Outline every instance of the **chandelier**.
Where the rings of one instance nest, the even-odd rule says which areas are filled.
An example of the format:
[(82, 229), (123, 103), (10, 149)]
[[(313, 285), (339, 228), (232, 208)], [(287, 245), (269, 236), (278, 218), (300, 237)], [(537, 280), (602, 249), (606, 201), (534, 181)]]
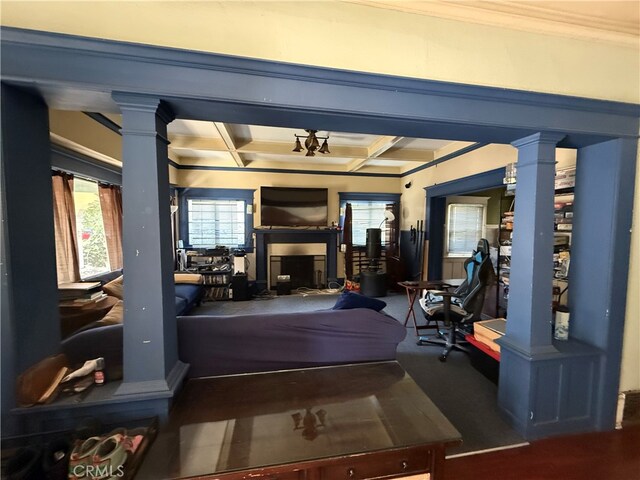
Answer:
[[(308, 135), (300, 135), (294, 134), (296, 138), (294, 152), (300, 152), (304, 150), (299, 138), (305, 138), (305, 147), (307, 151), (306, 156), (310, 157), (315, 155), (316, 150), (323, 154), (330, 153), (328, 143), (328, 136), (324, 137), (320, 136), (321, 137), (316, 136), (317, 130), (305, 129)], [(320, 147), (319, 139), (323, 139), (324, 141)]]

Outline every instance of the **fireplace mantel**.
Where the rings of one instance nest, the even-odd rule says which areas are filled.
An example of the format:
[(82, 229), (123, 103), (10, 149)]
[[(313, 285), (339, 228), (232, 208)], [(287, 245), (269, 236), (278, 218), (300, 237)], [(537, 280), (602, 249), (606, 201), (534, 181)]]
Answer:
[(275, 228), (271, 229), (255, 229), (254, 231), (256, 238), (255, 248), (256, 260), (256, 281), (259, 292), (266, 289), (268, 284), (267, 280), (268, 262), (268, 245), (280, 243), (322, 243), (326, 244), (326, 261), (327, 269), (326, 276), (328, 284), (337, 281), (337, 263), (338, 237), (339, 231), (335, 229), (316, 229)]

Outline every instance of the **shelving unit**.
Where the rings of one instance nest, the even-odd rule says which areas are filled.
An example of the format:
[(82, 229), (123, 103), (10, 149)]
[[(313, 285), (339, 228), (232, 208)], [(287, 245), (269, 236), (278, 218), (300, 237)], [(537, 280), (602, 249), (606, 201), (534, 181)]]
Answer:
[(557, 190), (554, 199), (555, 232), (554, 237), (554, 266), (553, 305), (554, 309), (561, 305), (566, 305), (568, 294), (568, 276), (570, 261), (570, 255), (572, 236), (573, 202), (574, 200), (573, 187), (559, 190)]
[(217, 247), (213, 249), (200, 249), (187, 251), (187, 271), (203, 275), (203, 284), (205, 291), (202, 301), (216, 301), (229, 299), (229, 288), (233, 273), (233, 260), (227, 247)]
[[(499, 245), (497, 271), (498, 284), (497, 295), (497, 305), (496, 309), (498, 317), (506, 318), (508, 305), (511, 262), (511, 249), (514, 220), (515, 198), (513, 194), (502, 197), (501, 204), (503, 208), (499, 227), (498, 240)], [(507, 191), (507, 194), (511, 192)]]
[[(553, 289), (553, 308), (567, 303), (569, 285), (568, 278), (572, 233), (575, 174), (575, 168), (560, 170), (556, 173), (554, 204), (554, 266)], [(514, 224), (515, 198), (515, 174), (513, 170), (509, 178), (505, 178), (505, 182), (510, 179), (505, 194), (502, 200), (502, 212), (498, 235), (499, 249), (497, 274), (498, 278), (497, 313), (499, 317), (507, 318), (511, 263), (511, 248)]]

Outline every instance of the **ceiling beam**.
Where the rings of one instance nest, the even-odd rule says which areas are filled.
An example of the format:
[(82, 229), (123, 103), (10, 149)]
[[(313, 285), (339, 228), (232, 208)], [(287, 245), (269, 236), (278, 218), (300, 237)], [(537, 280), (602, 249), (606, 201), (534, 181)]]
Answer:
[(377, 157), (379, 160), (391, 160), (407, 162), (427, 162), (432, 161), (435, 157), (435, 152), (431, 150), (408, 149), (404, 148), (392, 148)]
[(382, 136), (377, 139), (367, 148), (369, 157), (373, 158), (377, 157), (387, 151), (397, 143), (405, 137), (397, 136)]
[(169, 137), (170, 143), (169, 148), (174, 149), (189, 149), (194, 150), (217, 151), (224, 152), (228, 151), (226, 144), (222, 139), (214, 138), (209, 138), (175, 135), (177, 136), (170, 135)]
[(347, 170), (348, 172), (352, 172), (356, 171), (362, 167), (369, 160), (368, 156), (367, 158), (361, 158), (353, 159), (347, 166)]
[(356, 159), (347, 166), (347, 170), (350, 172), (356, 171), (365, 166), (368, 161), (377, 158), (391, 148), (397, 143), (405, 137), (398, 136), (381, 136), (375, 140), (372, 144), (367, 147), (367, 157), (363, 159)]
[(227, 150), (231, 155), (238, 167), (246, 167), (246, 161), (242, 158), (241, 154), (237, 151), (235, 143), (231, 135), (229, 130), (225, 124), (221, 122), (213, 122), (214, 127), (216, 128), (226, 146)]

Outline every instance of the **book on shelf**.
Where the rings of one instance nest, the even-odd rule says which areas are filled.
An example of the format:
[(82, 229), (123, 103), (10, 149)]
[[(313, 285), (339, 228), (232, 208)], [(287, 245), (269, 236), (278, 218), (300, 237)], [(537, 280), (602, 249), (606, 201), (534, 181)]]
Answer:
[(503, 318), (499, 318), (476, 322), (473, 324), (474, 332), (474, 338), (478, 341), (486, 345), (491, 349), (497, 352), (500, 352), (500, 346), (494, 342), (495, 340), (502, 337), (506, 331), (506, 320)]

